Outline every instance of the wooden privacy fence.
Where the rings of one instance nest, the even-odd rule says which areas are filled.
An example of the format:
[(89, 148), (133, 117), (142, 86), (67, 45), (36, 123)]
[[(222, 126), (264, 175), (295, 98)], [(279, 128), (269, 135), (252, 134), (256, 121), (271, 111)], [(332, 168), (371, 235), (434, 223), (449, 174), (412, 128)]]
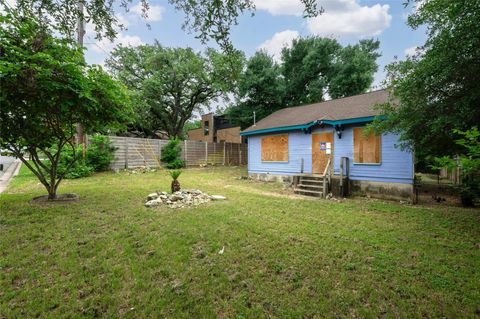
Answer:
[[(246, 165), (248, 157), (247, 148), (247, 144), (229, 143), (212, 143), (186, 140), (180, 142), (182, 150), (181, 157), (185, 162), (187, 166), (214, 165)], [(159, 167), (163, 165), (160, 160), (162, 149), (169, 141), (168, 140), (107, 136), (116, 148), (114, 160), (111, 164), (111, 168), (115, 170), (140, 167), (144, 166), (151, 167)]]

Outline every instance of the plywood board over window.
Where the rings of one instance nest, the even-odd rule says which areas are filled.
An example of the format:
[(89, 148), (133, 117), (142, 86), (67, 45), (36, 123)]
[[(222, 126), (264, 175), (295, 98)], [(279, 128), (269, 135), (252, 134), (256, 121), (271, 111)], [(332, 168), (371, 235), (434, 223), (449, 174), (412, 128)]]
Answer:
[(288, 134), (283, 134), (281, 135), (275, 135), (263, 137), (261, 141), (261, 155), (262, 161), (269, 162), (288, 162)]
[(365, 137), (364, 132), (364, 128), (354, 128), (354, 163), (373, 164), (381, 164), (381, 136), (371, 133)]

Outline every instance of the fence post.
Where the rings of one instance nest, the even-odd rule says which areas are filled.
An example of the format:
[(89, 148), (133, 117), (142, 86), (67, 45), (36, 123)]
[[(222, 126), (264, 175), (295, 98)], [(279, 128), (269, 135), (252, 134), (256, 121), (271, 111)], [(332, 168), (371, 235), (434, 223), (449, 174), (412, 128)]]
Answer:
[(158, 140), (157, 142), (158, 158), (159, 168), (161, 168), (161, 140)]
[(128, 137), (126, 137), (124, 138), (125, 144), (125, 169), (128, 169), (128, 149), (129, 151), (128, 144)]
[(205, 165), (208, 165), (208, 142), (205, 142)]
[(187, 153), (187, 140), (184, 140), (184, 156), (185, 166), (189, 165), (188, 164)]
[(143, 155), (144, 165), (145, 167), (149, 167), (148, 163), (147, 162), (146, 155), (146, 151), (147, 145), (146, 147), (147, 141), (145, 138), (143, 141)]
[(224, 142), (223, 145), (223, 166), (227, 165), (226, 164), (226, 160), (225, 162), (226, 158), (226, 142)]
[(239, 160), (239, 166), (241, 166), (242, 160), (241, 154), (242, 154), (240, 146), (240, 144), (236, 144), (238, 145)]

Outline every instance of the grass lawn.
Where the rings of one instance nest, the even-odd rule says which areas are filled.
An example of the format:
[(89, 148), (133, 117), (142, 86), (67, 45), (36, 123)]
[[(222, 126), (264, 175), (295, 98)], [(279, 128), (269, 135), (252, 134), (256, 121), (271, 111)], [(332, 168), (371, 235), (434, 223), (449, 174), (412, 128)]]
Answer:
[[(280, 184), (268, 184), (238, 179), (246, 170), (235, 168), (193, 169), (184, 171), (180, 179), (183, 188), (198, 188), (209, 193), (228, 196), (228, 201), (208, 203), (195, 209), (148, 209), (142, 206), (145, 196), (154, 190), (168, 190), (170, 178), (165, 171), (135, 175), (124, 173), (103, 173), (79, 180), (64, 181), (59, 192), (74, 192), (82, 197), (78, 203), (49, 205), (29, 203), (30, 198), (46, 193), (33, 176), (23, 169), (0, 199), (0, 318), (56, 317), (199, 318), (247, 318), (280, 317), (284, 318), (341, 317), (455, 318), (480, 316), (480, 210), (440, 206), (420, 207), (363, 199), (350, 199), (341, 203), (323, 200), (300, 199), (283, 190)], [(224, 254), (217, 253), (224, 246)]]

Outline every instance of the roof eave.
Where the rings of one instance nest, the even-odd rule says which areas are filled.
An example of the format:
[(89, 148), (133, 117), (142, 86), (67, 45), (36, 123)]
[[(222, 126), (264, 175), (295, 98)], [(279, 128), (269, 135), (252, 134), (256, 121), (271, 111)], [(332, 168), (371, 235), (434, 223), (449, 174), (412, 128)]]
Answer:
[(245, 132), (241, 132), (240, 135), (243, 136), (262, 134), (269, 133), (288, 131), (295, 130), (303, 130), (308, 129), (317, 124), (325, 124), (333, 126), (351, 124), (365, 123), (370, 122), (376, 119), (384, 119), (385, 116), (380, 115), (378, 116), (371, 116), (356, 118), (337, 120), (319, 120), (311, 122), (306, 124), (289, 126), (269, 128), (252, 131)]

